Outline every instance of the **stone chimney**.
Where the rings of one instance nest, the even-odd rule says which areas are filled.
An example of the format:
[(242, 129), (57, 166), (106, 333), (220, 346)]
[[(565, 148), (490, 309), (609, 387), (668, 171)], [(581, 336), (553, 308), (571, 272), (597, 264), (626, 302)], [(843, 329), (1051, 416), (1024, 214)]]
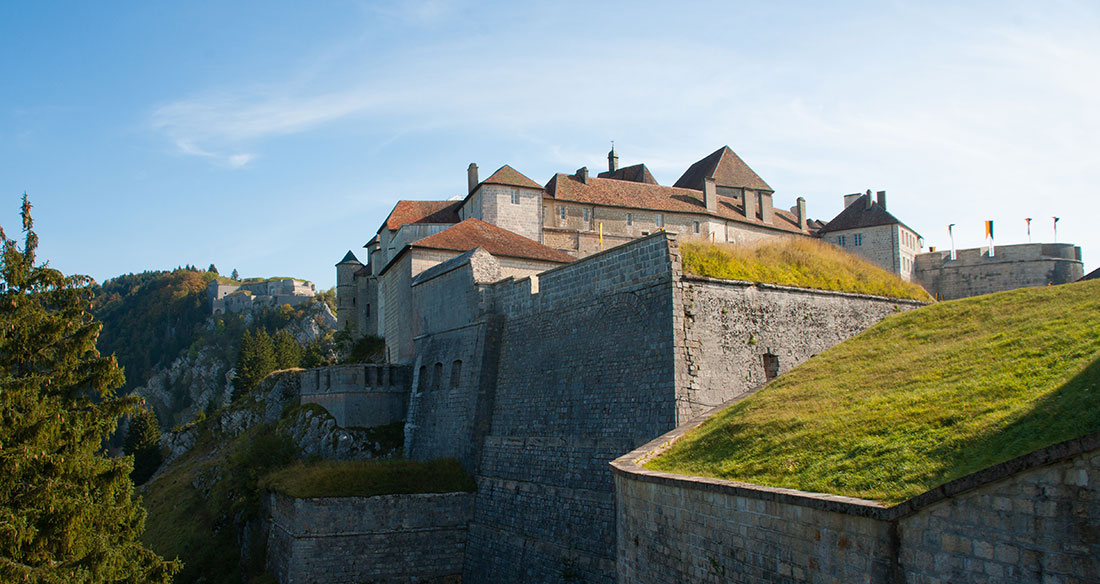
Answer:
[(587, 167), (582, 167), (576, 171), (576, 176), (583, 184), (588, 185), (589, 183), (589, 175)]
[(619, 158), (617, 154), (613, 148), (608, 154), (609, 172), (614, 173), (618, 170), (619, 166)]
[(479, 183), (478, 171), (478, 167), (475, 163), (471, 163), (468, 167), (468, 193), (472, 193), (473, 191)]
[(798, 221), (799, 229), (803, 231), (807, 230), (806, 202), (803, 197), (798, 197), (797, 200), (797, 213), (796, 213)]
[(774, 222), (774, 214), (772, 202), (773, 200), (772, 193), (767, 191), (759, 191), (760, 202), (761, 220), (765, 223), (770, 224)]
[(877, 197), (877, 204), (884, 210), (886, 210), (886, 191), (877, 191), (876, 195)]
[(755, 191), (748, 189), (743, 189), (743, 195), (744, 211), (746, 219), (751, 220), (755, 220), (757, 213), (757, 195)]
[(865, 209), (869, 210), (872, 206), (873, 202), (872, 196), (872, 191), (869, 189), (865, 192), (866, 198), (864, 199), (865, 203)]
[(718, 208), (717, 198), (716, 183), (715, 179), (712, 177), (706, 177), (704, 180), (703, 197), (705, 206), (708, 211), (716, 213)]
[(845, 209), (855, 202), (859, 200), (862, 195), (861, 193), (856, 193), (854, 194), (848, 194), (843, 196), (844, 206)]

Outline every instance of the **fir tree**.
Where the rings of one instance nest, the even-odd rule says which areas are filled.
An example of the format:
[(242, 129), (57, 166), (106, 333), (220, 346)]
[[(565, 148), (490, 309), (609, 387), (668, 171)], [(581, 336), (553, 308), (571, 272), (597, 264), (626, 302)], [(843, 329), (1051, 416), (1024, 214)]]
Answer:
[(233, 381), (234, 387), (234, 400), (255, 388), (265, 376), (275, 370), (276, 364), (274, 346), (271, 338), (265, 330), (261, 329), (254, 332), (246, 331), (242, 336), (239, 356), (236, 368), (236, 373)]
[(156, 471), (162, 461), (162, 457), (160, 449), (160, 430), (155, 413), (148, 408), (138, 408), (131, 417), (128, 431), (123, 450), (134, 457), (134, 467), (131, 477), (136, 485), (144, 484)]
[(207, 272), (209, 272), (215, 274), (219, 273), (215, 265), (216, 264), (211, 263), (207, 270)]
[(285, 329), (281, 329), (275, 333), (273, 339), (275, 360), (277, 369), (287, 369), (299, 367), (301, 363), (302, 355), (302, 347), (289, 331)]
[(234, 268), (232, 272), (231, 276), (234, 281), (239, 281), (239, 274), (236, 268)]
[(88, 314), (90, 278), (66, 275), (34, 262), (38, 239), (33, 231), (29, 202), (24, 194), (22, 209), (24, 238), (23, 250), (0, 229), (0, 392), (0, 535), (0, 582), (169, 582), (179, 563), (167, 563), (139, 543), (146, 515), (133, 496), (130, 458), (112, 459), (100, 446), (113, 431), (120, 416), (133, 411), (140, 404), (137, 397), (115, 397), (113, 390), (123, 384), (123, 376), (113, 357), (101, 357), (94, 346), (101, 326)]

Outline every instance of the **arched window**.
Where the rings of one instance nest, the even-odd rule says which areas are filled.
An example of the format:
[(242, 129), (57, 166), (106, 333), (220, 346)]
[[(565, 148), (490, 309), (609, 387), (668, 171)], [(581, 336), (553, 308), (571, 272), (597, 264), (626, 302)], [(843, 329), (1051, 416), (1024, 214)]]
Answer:
[(451, 389), (455, 389), (460, 385), (461, 376), (462, 360), (455, 360), (452, 364), (450, 386)]
[(437, 362), (434, 367), (434, 372), (432, 384), (432, 390), (437, 391), (440, 389), (441, 385), (443, 366), (442, 362)]
[(425, 391), (427, 387), (428, 383), (427, 378), (427, 366), (421, 366), (419, 370), (418, 389), (421, 392)]

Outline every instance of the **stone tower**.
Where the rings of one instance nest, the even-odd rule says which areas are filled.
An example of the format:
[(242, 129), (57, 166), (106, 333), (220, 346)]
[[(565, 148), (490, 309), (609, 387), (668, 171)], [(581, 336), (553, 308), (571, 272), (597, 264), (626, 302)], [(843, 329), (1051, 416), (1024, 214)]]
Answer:
[(344, 330), (348, 323), (356, 323), (356, 290), (355, 273), (364, 266), (349, 249), (343, 260), (336, 264), (337, 274), (337, 330)]

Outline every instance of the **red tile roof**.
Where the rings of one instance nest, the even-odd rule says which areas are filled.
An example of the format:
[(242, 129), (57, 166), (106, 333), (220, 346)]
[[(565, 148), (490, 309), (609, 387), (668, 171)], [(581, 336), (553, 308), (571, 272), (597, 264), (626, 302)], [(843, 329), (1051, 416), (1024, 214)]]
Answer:
[(542, 186), (506, 164), (500, 168), (489, 177), (480, 184), (494, 184), (538, 189), (542, 189)]
[(411, 247), (427, 248), (460, 251), (465, 252), (480, 246), (492, 255), (565, 263), (576, 259), (565, 253), (509, 231), (475, 218), (470, 218), (440, 232), (412, 243)]
[(775, 191), (758, 175), (735, 153), (728, 146), (724, 146), (718, 150), (692, 165), (677, 181), (673, 186), (698, 190), (702, 191), (705, 178), (715, 178), (717, 185), (732, 187)]
[(392, 231), (399, 229), (402, 225), (413, 223), (458, 223), (460, 219), (457, 213), (462, 201), (425, 201), (399, 200), (385, 221), (383, 226)]
[(545, 197), (557, 200), (617, 207), (709, 215), (743, 223), (766, 226), (799, 233), (797, 217), (792, 213), (778, 208), (774, 208), (775, 218), (774, 223), (765, 223), (756, 218), (749, 219), (744, 216), (742, 201), (738, 198), (731, 198), (719, 195), (717, 212), (709, 212), (705, 207), (702, 191), (610, 179), (590, 178), (587, 185), (581, 182), (576, 176), (558, 173), (547, 184)]
[(609, 171), (599, 173), (597, 177), (645, 183), (656, 185), (659, 184), (644, 164), (637, 164), (635, 165), (621, 168), (613, 172)]

